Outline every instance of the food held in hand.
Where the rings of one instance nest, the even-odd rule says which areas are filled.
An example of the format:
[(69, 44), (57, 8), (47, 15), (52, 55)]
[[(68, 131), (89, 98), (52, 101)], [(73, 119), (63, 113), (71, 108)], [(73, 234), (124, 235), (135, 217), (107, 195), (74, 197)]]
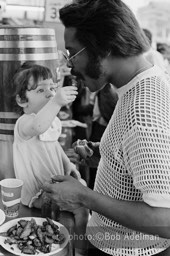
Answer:
[(86, 159), (87, 157), (91, 157), (93, 154), (93, 150), (90, 148), (89, 147), (86, 140), (77, 140), (77, 144), (75, 148), (75, 152), (80, 155), (81, 158)]

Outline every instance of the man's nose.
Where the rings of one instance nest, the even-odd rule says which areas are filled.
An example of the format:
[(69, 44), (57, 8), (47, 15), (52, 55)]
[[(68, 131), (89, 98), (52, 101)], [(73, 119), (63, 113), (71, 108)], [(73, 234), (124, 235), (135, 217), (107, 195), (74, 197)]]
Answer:
[(73, 66), (72, 62), (71, 61), (67, 61), (67, 66), (68, 68), (72, 68)]

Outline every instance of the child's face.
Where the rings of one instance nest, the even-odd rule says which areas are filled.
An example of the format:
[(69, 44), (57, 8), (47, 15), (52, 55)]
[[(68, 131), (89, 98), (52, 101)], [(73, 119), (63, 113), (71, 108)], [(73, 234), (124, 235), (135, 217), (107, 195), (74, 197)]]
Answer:
[[(56, 88), (56, 84), (51, 80), (53, 79), (47, 79), (45, 80), (40, 80), (38, 81), (38, 85), (36, 89), (28, 91), (30, 90), (27, 90), (26, 92), (26, 96), (28, 100), (28, 104), (27, 113), (38, 113), (47, 103), (51, 98), (55, 96), (56, 92), (55, 93)], [(28, 89), (34, 83), (33, 78), (30, 78), (29, 84), (28, 85)]]

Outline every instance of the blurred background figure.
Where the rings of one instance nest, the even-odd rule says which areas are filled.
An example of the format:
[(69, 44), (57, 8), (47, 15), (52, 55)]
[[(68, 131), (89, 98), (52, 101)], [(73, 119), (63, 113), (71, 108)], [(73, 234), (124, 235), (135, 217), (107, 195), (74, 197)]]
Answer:
[(170, 47), (165, 43), (157, 43), (157, 51), (161, 53), (164, 58), (166, 69), (170, 75), (170, 64), (169, 59), (170, 51)]
[(72, 103), (72, 107), (73, 119), (74, 119), (87, 124), (87, 129), (82, 128), (84, 127), (77, 126), (75, 127), (73, 137), (73, 142), (77, 140), (78, 139), (89, 139), (89, 138), (91, 131), (92, 116), (93, 112), (93, 107), (94, 103), (92, 99), (91, 100), (91, 95), (94, 94), (90, 92), (88, 88), (84, 86), (83, 81), (82, 82), (79, 78), (77, 81), (78, 94), (76, 99), (74, 103)]
[[(91, 93), (87, 87), (84, 87), (83, 81), (80, 80), (75, 78), (75, 83), (78, 89), (78, 94), (76, 99), (74, 103), (73, 102), (71, 107), (72, 111), (72, 119), (76, 120), (87, 125), (87, 128), (81, 127), (83, 126), (78, 126), (74, 127), (72, 137), (72, 143), (73, 143), (79, 139), (83, 140), (84, 139), (89, 140), (90, 134), (91, 134), (92, 122), (92, 117), (94, 104), (93, 95), (95, 93)], [(65, 151), (71, 162), (72, 161), (76, 165), (84, 180), (86, 181), (87, 185), (89, 185), (89, 178), (90, 180), (89, 173), (89, 168), (88, 166), (80, 165), (79, 163), (79, 159), (77, 159), (77, 155), (74, 150), (73, 148), (70, 148), (66, 150)]]
[[(87, 124), (87, 129), (82, 128), (78, 126), (74, 128), (73, 142), (77, 141), (78, 139), (82, 140), (84, 139), (89, 140), (95, 142), (99, 142), (103, 134), (112, 115), (116, 105), (118, 98), (118, 96), (114, 87), (112, 84), (108, 84), (101, 90), (97, 92), (90, 92), (87, 87), (84, 86), (82, 81), (78, 80), (77, 83), (78, 91), (78, 95), (76, 99), (72, 104), (72, 114), (74, 119)], [(97, 168), (90, 168), (86, 166), (79, 164), (79, 170), (81, 174), (82, 178), (86, 180), (88, 187), (93, 188), (96, 175)], [(70, 160), (75, 164), (79, 161), (73, 149), (69, 149), (65, 151)]]
[(151, 47), (150, 47), (149, 51), (145, 52), (144, 55), (149, 62), (154, 65), (156, 65), (163, 69), (164, 70), (166, 70), (166, 63), (162, 54), (152, 47), (152, 35), (151, 31), (147, 29), (143, 29), (143, 31), (148, 40)]
[[(107, 84), (104, 88), (96, 93), (94, 100), (93, 116), (92, 121), (92, 125), (91, 134), (89, 140), (94, 142), (98, 142), (100, 141), (102, 136), (113, 113), (117, 103), (118, 97), (116, 90), (112, 84)], [(92, 190), (93, 188), (96, 175), (97, 168), (90, 168), (89, 177), (89, 186)]]
[(77, 155), (72, 147), (72, 143), (79, 139), (89, 139), (91, 128), (93, 108), (93, 102), (91, 102), (90, 95), (91, 93), (88, 88), (84, 87), (83, 82), (74, 76), (69, 73), (64, 72), (64, 77), (62, 83), (62, 87), (72, 86), (77, 87), (78, 94), (75, 102), (61, 108), (61, 110), (59, 113), (59, 117), (62, 121), (62, 133), (59, 139), (59, 141), (65, 152), (68, 157), (72, 163), (76, 164), (76, 166), (79, 170), (84, 180), (89, 184), (89, 168), (86, 166), (79, 165), (79, 160), (77, 157)]
[(118, 96), (114, 87), (112, 84), (107, 84), (103, 89), (97, 92), (94, 100), (93, 117), (92, 129), (90, 139), (96, 142), (100, 141), (102, 135), (112, 115), (116, 105), (118, 98)]

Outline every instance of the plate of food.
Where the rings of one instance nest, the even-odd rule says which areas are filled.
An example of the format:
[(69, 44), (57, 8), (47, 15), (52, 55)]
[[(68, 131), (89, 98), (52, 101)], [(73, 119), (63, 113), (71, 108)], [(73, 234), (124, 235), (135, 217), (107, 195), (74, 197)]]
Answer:
[(5, 215), (4, 210), (3, 212), (0, 208), (0, 225), (2, 225), (5, 220)]
[(39, 256), (43, 255), (48, 256), (59, 256), (66, 255), (67, 245), (69, 241), (69, 233), (65, 226), (58, 222), (54, 221), (49, 218), (40, 218), (22, 217), (24, 218), (19, 218), (11, 220), (3, 224), (0, 228), (0, 243), (2, 247), (11, 253), (15, 255), (26, 256), (31, 255), (31, 256), (35, 255)]

